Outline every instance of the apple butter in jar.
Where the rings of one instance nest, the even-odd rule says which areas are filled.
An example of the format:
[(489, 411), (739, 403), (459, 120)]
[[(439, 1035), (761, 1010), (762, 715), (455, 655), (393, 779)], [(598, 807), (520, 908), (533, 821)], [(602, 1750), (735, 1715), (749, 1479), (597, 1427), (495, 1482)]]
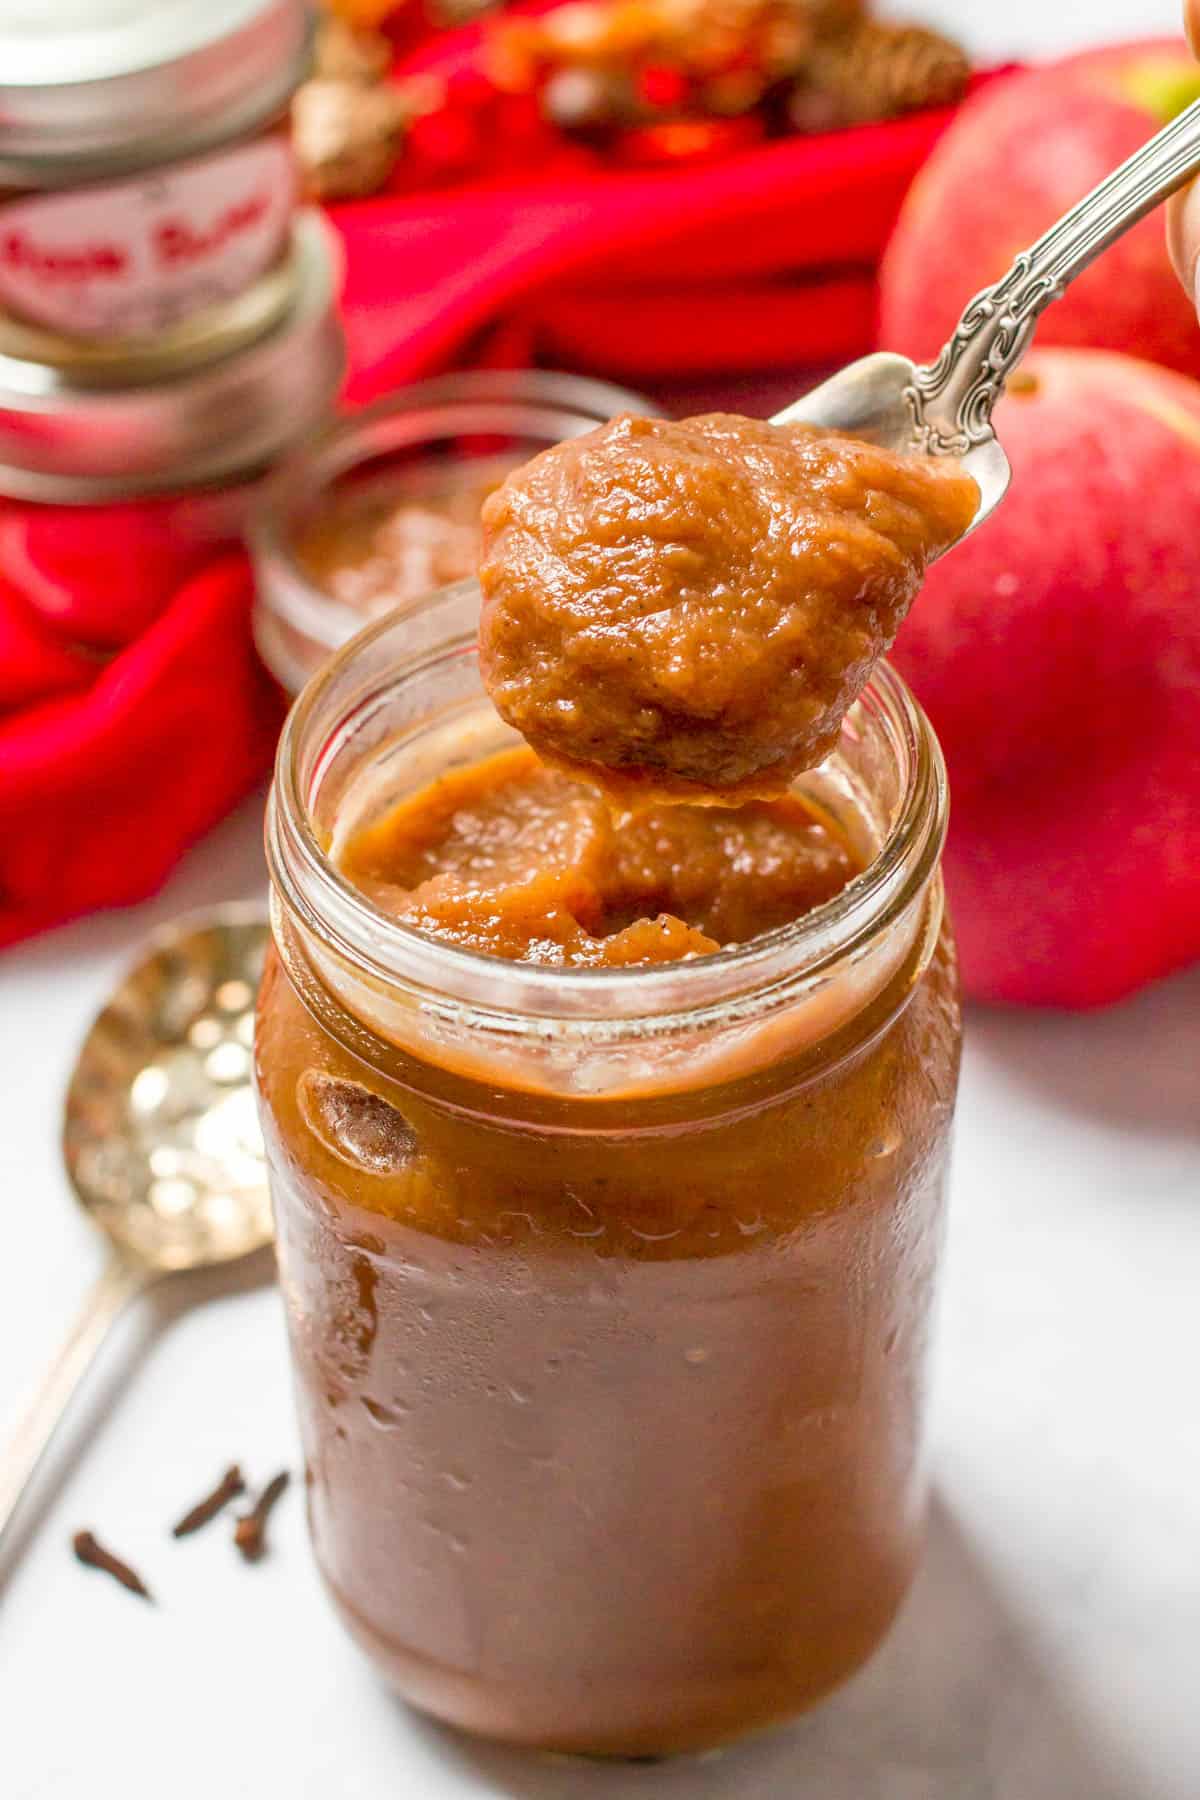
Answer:
[(927, 722), (898, 678), (882, 665), (853, 701), (827, 758), (773, 795), (622, 810), (571, 766), (541, 764), (485, 696), (478, 662), (479, 591), (469, 582), (410, 602), (360, 634), (310, 682), (285, 727), (267, 822), (275, 936), (259, 1006), (256, 1060), (318, 1563), (338, 1612), (387, 1680), (414, 1705), (466, 1729), (524, 1745), (619, 1757), (697, 1750), (797, 1713), (846, 1678), (880, 1642), (906, 1593), (918, 1558), (926, 1490), (921, 1420), (960, 1037), (956, 971), (938, 872), (947, 801), (941, 758)]

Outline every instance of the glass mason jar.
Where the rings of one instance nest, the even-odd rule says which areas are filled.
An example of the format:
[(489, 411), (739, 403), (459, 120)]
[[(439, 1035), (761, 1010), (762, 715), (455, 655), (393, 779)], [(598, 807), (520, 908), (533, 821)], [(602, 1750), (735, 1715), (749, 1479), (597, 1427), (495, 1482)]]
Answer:
[[(317, 667), (371, 618), (412, 597), (413, 563), (395, 568), (396, 589), (385, 578), (361, 584), (356, 604), (339, 595), (313, 565), (336, 562), (338, 551), (373, 514), (401, 504), (462, 514), (465, 505), (476, 513), (483, 493), (539, 450), (584, 433), (623, 411), (654, 417), (659, 409), (644, 397), (599, 380), (566, 373), (523, 369), (460, 371), (419, 382), (354, 413), (297, 452), (278, 470), (256, 518), (252, 538), (257, 584), (254, 630), (261, 657), (284, 688), (295, 694)], [(426, 584), (431, 588), (474, 571), (476, 544), (467, 541), (461, 567)], [(324, 540), (314, 558), (314, 526)]]
[(386, 1678), (415, 1705), (469, 1730), (520, 1743), (596, 1754), (641, 1755), (705, 1747), (805, 1708), (859, 1666), (885, 1634), (915, 1571), (924, 1505), (922, 1399), (960, 1039), (956, 973), (938, 866), (946, 815), (944, 769), (928, 724), (896, 675), (884, 668), (848, 719), (838, 752), (805, 783), (871, 856), (866, 871), (824, 907), (751, 943), (673, 966), (579, 970), (491, 960), (424, 937), (377, 910), (339, 874), (329, 853), (344, 834), (438, 772), (512, 741), (481, 692), (475, 649), (479, 593), (470, 582), (429, 596), (361, 633), (307, 688), (286, 725), (267, 822), (275, 937), (260, 1000), (256, 1056), (317, 1559), (340, 1614)]

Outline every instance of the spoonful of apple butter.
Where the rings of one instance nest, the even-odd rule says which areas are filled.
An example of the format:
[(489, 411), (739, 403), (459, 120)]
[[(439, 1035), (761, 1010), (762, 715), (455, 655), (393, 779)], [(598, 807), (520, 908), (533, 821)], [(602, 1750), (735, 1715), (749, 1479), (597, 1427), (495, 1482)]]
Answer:
[(544, 760), (600, 781), (616, 801), (638, 806), (661, 797), (732, 802), (779, 795), (834, 748), (845, 714), (894, 638), (931, 557), (967, 531), (980, 500), (976, 483), (951, 460), (894, 451), (799, 424), (777, 424), (717, 414), (675, 422), (624, 416), (536, 457), (490, 496), (483, 509), (481, 664), (490, 699)]
[(674, 422), (625, 416), (548, 450), (511, 475), (484, 505), (480, 655), (485, 684), (498, 711), (545, 760), (600, 783), (617, 802), (638, 808), (662, 797), (725, 803), (776, 796), (831, 752), (848, 711), (893, 641), (929, 565), (982, 522), (1005, 495), (1011, 470), (991, 425), (992, 408), (1030, 341), (1040, 312), (1105, 249), (1200, 168), (1199, 101), (1161, 131), (1017, 258), (1003, 279), (970, 301), (948, 345), (929, 367), (885, 351), (852, 364), (768, 422), (718, 414)]

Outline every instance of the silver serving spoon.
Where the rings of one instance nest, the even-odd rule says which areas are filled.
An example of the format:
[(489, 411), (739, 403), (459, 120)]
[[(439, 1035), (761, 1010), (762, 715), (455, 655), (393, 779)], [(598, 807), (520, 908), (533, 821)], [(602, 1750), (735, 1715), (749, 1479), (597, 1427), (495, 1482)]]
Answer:
[(272, 1232), (264, 1162), (250, 1082), (254, 1003), (269, 928), (259, 909), (232, 906), (185, 918), (153, 936), (143, 959), (130, 971), (88, 1031), (67, 1090), (63, 1134), (64, 1163), (78, 1199), (109, 1242), (109, 1257), (71, 1332), (0, 1459), (0, 1541), (72, 1395), (108, 1329), (129, 1300), (166, 1275), (199, 1271), (249, 1255), (269, 1243)]
[(1200, 170), (1200, 102), (1195, 102), (1162, 129), (1016, 259), (1006, 275), (970, 300), (951, 338), (934, 363), (925, 367), (891, 351), (873, 354), (850, 365), (774, 417), (773, 424), (800, 422), (841, 430), (891, 449), (957, 457), (979, 485), (980, 504), (968, 532), (984, 521), (1006, 493), (1011, 476), (1008, 460), (992, 429), (991, 414), (1007, 380), (1028, 347), (1041, 312), (1108, 247)]

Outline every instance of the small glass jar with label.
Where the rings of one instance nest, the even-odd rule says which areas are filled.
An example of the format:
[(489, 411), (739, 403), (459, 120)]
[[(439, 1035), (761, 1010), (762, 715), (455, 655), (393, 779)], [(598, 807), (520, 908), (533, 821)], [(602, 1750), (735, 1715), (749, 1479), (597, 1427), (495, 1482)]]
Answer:
[(87, 6), (44, 7), (35, 19), (9, 1), (0, 8), (0, 352), (24, 355), (23, 331), (104, 344), (146, 339), (234, 303), (286, 258), (297, 194), (287, 106), (310, 61), (312, 22), (306, 0), (224, 0), (220, 7), (197, 6), (194, 0), (88, 0)]
[(177, 585), (215, 551), (240, 541), (268, 469), (331, 416), (344, 371), (345, 347), (337, 311), (338, 259), (335, 235), (318, 212), (298, 212), (269, 302), (256, 298), (219, 337), (183, 326), (139, 350), (99, 349), (57, 363), (0, 353), (0, 562), (31, 608), (62, 624), (63, 596), (69, 593), (72, 633), (79, 641), (98, 649), (127, 640), (154, 616)]

